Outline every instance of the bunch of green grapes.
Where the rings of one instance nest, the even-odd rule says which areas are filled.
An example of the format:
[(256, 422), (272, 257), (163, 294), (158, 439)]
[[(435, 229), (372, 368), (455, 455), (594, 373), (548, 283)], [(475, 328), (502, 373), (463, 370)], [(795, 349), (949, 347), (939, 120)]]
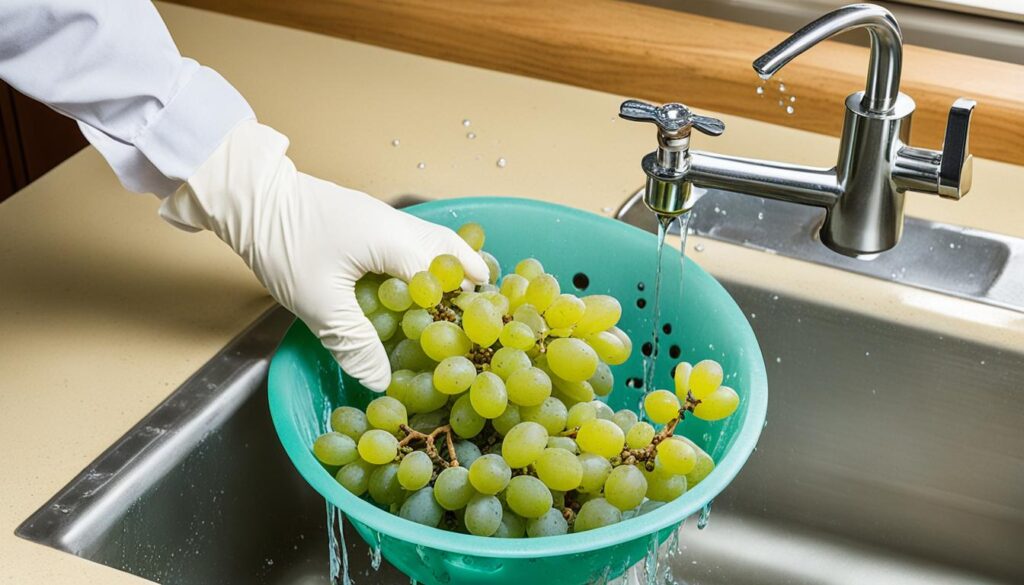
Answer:
[(371, 274), (356, 283), (356, 297), (389, 353), (393, 374), (385, 394), (371, 401), (364, 410), (348, 406), (335, 409), (330, 418), (331, 431), (315, 439), (313, 453), (346, 489), (416, 523), (478, 535), (509, 538), (551, 536), (600, 528), (658, 508), (703, 480), (714, 467), (713, 459), (692, 441), (674, 433), (687, 412), (706, 420), (724, 419), (736, 410), (740, 397), (722, 382), (723, 370), (717, 362), (681, 363), (675, 368), (674, 391), (655, 390), (644, 397), (644, 421), (633, 410), (614, 411), (598, 398), (609, 395), (614, 385), (613, 367), (628, 361), (633, 342), (617, 325), (621, 315), (620, 302), (608, 295), (578, 296), (561, 291), (559, 282), (533, 257), (521, 261), (503, 278), (496, 258), (482, 250), (486, 235), (480, 225), (470, 222), (457, 231), (480, 254), (491, 271), (488, 284), (465, 287), (463, 267), (454, 256), (440, 255), (409, 281)]

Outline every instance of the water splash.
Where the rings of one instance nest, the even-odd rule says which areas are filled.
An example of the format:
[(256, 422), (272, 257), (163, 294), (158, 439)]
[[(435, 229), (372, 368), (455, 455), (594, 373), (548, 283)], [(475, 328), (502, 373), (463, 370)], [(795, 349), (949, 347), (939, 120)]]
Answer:
[(711, 500), (702, 508), (700, 514), (698, 518), (697, 527), (700, 531), (706, 528), (709, 522), (710, 515), (712, 510), (713, 500)]
[(369, 548), (370, 563), (373, 570), (377, 572), (380, 568), (382, 561), (381, 550), (382, 546), (381, 541), (381, 535), (378, 531), (375, 536), (375, 544)]
[(658, 353), (658, 337), (661, 301), (662, 262), (665, 242), (669, 229), (675, 218), (671, 216), (658, 215), (658, 228), (652, 311), (652, 332), (650, 337), (651, 351), (643, 357), (643, 393), (654, 391), (654, 378), (656, 367), (656, 360)]
[(657, 585), (659, 550), (660, 543), (659, 542), (657, 531), (652, 534), (648, 550), (647, 557), (644, 564), (644, 575), (646, 585)]
[(353, 585), (350, 575), (348, 558), (344, 535), (344, 518), (340, 510), (332, 504), (328, 502), (326, 506), (327, 511), (330, 564), (330, 584), (335, 585)]

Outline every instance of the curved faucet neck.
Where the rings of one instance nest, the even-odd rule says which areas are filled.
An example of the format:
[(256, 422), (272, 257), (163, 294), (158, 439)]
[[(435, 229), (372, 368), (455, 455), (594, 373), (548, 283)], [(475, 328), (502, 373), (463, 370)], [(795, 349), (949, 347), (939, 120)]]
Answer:
[(767, 79), (794, 58), (818, 43), (831, 37), (856, 28), (866, 28), (871, 38), (871, 51), (865, 90), (861, 105), (869, 112), (882, 114), (888, 112), (895, 105), (899, 90), (902, 61), (902, 36), (898, 23), (889, 11), (881, 7), (868, 4), (857, 4), (840, 8), (825, 15), (804, 27), (754, 61), (753, 67), (762, 78)]

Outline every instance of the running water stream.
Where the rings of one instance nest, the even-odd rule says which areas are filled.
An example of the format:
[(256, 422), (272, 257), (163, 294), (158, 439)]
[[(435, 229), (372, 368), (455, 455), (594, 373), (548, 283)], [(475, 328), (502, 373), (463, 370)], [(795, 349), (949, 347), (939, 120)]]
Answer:
[(344, 516), (336, 506), (328, 502), (326, 506), (330, 564), (330, 585), (353, 585), (350, 576), (347, 549), (344, 536)]

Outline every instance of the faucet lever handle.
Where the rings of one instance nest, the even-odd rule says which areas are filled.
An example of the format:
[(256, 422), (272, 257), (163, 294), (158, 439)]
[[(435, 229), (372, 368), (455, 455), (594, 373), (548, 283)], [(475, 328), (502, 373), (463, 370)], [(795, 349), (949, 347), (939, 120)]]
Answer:
[(958, 200), (968, 193), (971, 187), (972, 181), (973, 157), (969, 150), (969, 130), (971, 117), (976, 104), (975, 100), (959, 97), (954, 103), (949, 112), (943, 145), (938, 178), (938, 193), (941, 197)]
[(627, 100), (620, 105), (620, 117), (628, 120), (654, 123), (664, 135), (674, 138), (688, 136), (690, 128), (695, 128), (705, 134), (715, 136), (721, 135), (724, 131), (725, 127), (723, 122), (715, 118), (693, 114), (688, 107), (680, 103), (669, 103), (658, 107), (648, 103), (637, 100)]

